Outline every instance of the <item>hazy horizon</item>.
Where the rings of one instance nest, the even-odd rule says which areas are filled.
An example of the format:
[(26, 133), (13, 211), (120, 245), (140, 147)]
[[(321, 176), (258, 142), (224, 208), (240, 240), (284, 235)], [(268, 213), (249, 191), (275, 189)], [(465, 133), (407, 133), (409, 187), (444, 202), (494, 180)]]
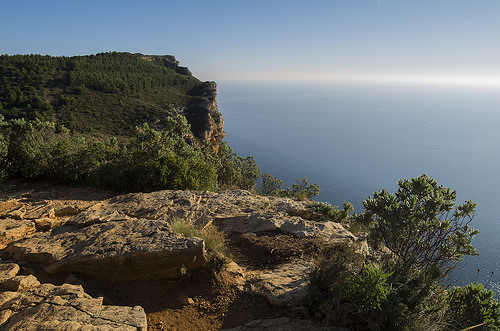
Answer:
[(48, 2), (28, 0), (4, 3), (0, 23), (1, 54), (18, 54), (81, 55), (112, 51), (137, 52), (147, 54), (172, 54), (197, 77), (203, 80), (228, 81), (256, 80), (405, 82), (443, 84), (467, 84), (500, 87), (500, 21), (496, 17), (500, 10), (500, 2), (493, 0), (428, 0), (416, 1), (378, 0), (350, 1), (346, 0), (288, 1), (283, 0), (242, 2), (224, 0), (209, 2), (199, 0), (186, 2), (154, 1), (100, 1), (70, 2), (59, 0)]

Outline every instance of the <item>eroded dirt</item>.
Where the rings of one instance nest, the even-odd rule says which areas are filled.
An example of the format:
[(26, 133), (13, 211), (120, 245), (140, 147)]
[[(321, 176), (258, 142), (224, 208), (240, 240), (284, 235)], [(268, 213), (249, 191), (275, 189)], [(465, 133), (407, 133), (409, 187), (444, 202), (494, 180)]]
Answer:
[(311, 238), (300, 238), (289, 234), (281, 233), (277, 231), (272, 232), (250, 233), (239, 234), (233, 233), (228, 236), (229, 242), (237, 263), (254, 268), (271, 268), (274, 266), (293, 261), (297, 259), (304, 260), (311, 260), (318, 249), (318, 243), (317, 239)]

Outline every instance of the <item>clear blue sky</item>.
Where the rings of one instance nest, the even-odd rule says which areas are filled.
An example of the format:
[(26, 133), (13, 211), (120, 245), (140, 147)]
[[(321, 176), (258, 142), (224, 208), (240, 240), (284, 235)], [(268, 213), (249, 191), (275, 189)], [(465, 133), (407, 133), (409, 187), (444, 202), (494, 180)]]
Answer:
[(109, 51), (124, 51), (148, 54), (173, 54), (198, 77), (204, 80), (225, 80), (306, 79), (310, 80), (343, 79), (426, 79), (430, 76), (441, 80), (477, 77), (500, 83), (500, 0), (265, 0), (160, 1), (148, 0), (64, 0), (19, 0), (13, 1), (3, 0), (0, 9), (0, 54), (20, 54), (81, 55)]

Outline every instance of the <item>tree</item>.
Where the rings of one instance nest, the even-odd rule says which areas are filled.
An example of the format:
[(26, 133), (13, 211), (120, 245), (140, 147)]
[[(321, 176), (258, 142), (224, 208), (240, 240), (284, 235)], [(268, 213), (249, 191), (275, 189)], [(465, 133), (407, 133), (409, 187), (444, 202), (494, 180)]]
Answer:
[(268, 173), (264, 173), (262, 176), (262, 182), (259, 190), (262, 195), (272, 195), (277, 194), (277, 193), (281, 188), (283, 184), (283, 181)]
[(453, 268), (464, 255), (477, 255), (477, 251), (471, 244), (472, 238), (480, 232), (469, 227), (475, 213), (476, 203), (469, 201), (455, 207), (456, 193), (448, 188), (438, 185), (436, 180), (424, 174), (410, 180), (400, 180), (398, 189), (395, 194), (389, 193), (384, 189), (378, 192), (363, 202), (366, 212), (357, 219), (372, 226), (372, 232), (375, 237), (380, 238), (405, 269), (427, 269), (434, 266), (440, 267), (445, 273)]

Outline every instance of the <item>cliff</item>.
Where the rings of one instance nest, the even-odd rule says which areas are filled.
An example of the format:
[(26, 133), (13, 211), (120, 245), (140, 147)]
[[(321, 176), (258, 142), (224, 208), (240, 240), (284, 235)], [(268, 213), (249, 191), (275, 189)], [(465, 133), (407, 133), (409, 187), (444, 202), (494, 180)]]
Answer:
[(224, 123), (222, 116), (217, 107), (217, 101), (216, 82), (206, 82), (197, 86), (188, 93), (191, 95), (199, 97), (194, 100), (184, 109), (182, 114), (186, 117), (191, 126), (194, 135), (198, 138), (209, 142), (214, 145), (218, 145), (225, 136)]

